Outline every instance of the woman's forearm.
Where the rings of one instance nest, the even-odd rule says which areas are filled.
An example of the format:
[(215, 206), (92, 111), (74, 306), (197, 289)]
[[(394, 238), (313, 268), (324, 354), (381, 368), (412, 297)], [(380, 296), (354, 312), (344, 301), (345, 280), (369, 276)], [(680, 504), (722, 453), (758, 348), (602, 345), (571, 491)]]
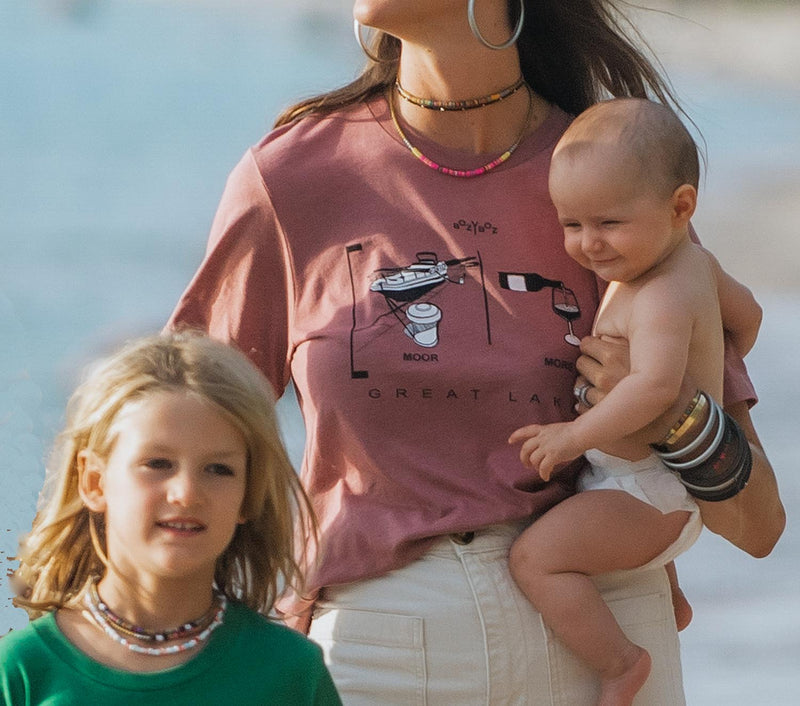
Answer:
[[(772, 467), (764, 452), (752, 422), (747, 402), (728, 405), (725, 410), (738, 424), (749, 442), (752, 458), (752, 467), (747, 485), (730, 499), (714, 502), (698, 500), (704, 523), (711, 531), (723, 537), (739, 548), (755, 557), (764, 557), (772, 551), (785, 527), (785, 511), (779, 495), (777, 483)], [(576, 363), (580, 374), (577, 385), (588, 383), (592, 386), (588, 399), (591, 404), (597, 404), (627, 372), (629, 366), (626, 342), (621, 339), (610, 340), (588, 337), (581, 341), (582, 355)], [(685, 379), (679, 399), (668, 413), (651, 425), (643, 436), (654, 442), (664, 439), (670, 427), (669, 419), (677, 421), (697, 390), (691, 382)], [(695, 428), (695, 434), (684, 438), (683, 444), (689, 443), (706, 422), (704, 418)], [(585, 408), (579, 405), (578, 410), (585, 413)]]
[[(776, 479), (753, 425), (746, 401), (730, 405), (722, 412), (712, 413), (713, 402), (695, 406), (696, 395), (686, 410), (703, 410), (691, 425), (688, 420), (680, 424), (679, 440), (667, 441), (675, 435), (674, 427), (666, 437), (660, 432), (661, 441), (653, 447), (668, 467), (678, 470), (682, 480), (698, 503), (704, 523), (711, 531), (723, 537), (739, 548), (755, 557), (763, 557), (771, 552), (781, 535), (785, 525), (785, 513), (778, 491)], [(689, 393), (684, 385), (684, 395)]]
[(726, 407), (726, 411), (734, 418), (746, 435), (751, 447), (753, 464), (747, 486), (735, 496), (722, 502), (697, 501), (706, 528), (723, 537), (739, 548), (755, 557), (763, 557), (771, 552), (785, 528), (785, 511), (779, 495), (775, 474), (763, 450), (753, 425), (747, 404), (742, 402)]

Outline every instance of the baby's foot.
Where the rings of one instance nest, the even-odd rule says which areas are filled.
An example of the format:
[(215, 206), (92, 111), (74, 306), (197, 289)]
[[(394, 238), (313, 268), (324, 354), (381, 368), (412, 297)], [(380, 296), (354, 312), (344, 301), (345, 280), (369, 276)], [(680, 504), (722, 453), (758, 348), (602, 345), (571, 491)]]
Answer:
[(631, 706), (634, 698), (644, 684), (648, 677), (651, 669), (651, 658), (647, 651), (635, 645), (635, 651), (631, 651), (631, 656), (624, 671), (620, 674), (611, 678), (602, 678), (601, 683), (601, 691), (597, 706)]

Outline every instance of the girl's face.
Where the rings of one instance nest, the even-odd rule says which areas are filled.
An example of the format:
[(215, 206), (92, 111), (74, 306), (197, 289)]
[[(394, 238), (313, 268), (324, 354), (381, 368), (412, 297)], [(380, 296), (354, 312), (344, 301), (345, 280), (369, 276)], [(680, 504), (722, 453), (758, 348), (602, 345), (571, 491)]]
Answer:
[(189, 579), (211, 582), (216, 560), (229, 544), (238, 524), (243, 522), (242, 507), (245, 492), (248, 454), (243, 436), (211, 403), (193, 394), (177, 391), (158, 391), (132, 402), (122, 408), (112, 427), (113, 447), (105, 462), (93, 455), (86, 455), (81, 475), (82, 496), (90, 509), (105, 514), (107, 552), (111, 565), (128, 578), (142, 582), (149, 578)]

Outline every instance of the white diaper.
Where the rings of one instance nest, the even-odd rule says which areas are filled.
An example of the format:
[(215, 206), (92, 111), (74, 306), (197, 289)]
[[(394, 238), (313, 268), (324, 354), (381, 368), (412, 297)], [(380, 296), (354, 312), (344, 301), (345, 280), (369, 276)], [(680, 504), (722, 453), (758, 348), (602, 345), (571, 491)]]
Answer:
[(596, 449), (591, 449), (584, 454), (591, 466), (579, 476), (577, 487), (579, 491), (607, 489), (621, 490), (665, 513), (683, 510), (691, 513), (677, 541), (654, 559), (641, 568), (650, 568), (666, 564), (685, 551), (696, 541), (702, 530), (702, 521), (698, 507), (679, 480), (677, 474), (667, 468), (654, 453), (638, 462), (610, 455)]

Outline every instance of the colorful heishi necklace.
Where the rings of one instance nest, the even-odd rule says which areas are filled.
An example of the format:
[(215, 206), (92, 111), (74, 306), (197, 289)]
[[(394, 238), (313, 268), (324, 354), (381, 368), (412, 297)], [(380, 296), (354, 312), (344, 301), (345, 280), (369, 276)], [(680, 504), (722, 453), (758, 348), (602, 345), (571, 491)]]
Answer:
[(430, 159), (411, 143), (403, 131), (398, 121), (391, 95), (387, 95), (392, 122), (401, 140), (414, 156), (430, 168), (448, 176), (463, 178), (469, 178), (482, 175), (492, 170), (509, 159), (521, 142), (527, 130), (533, 111), (533, 99), (529, 88), (528, 90), (529, 104), (527, 114), (521, 130), (513, 144), (499, 156), (483, 166), (474, 169), (464, 170), (450, 168), (439, 164)]
[(152, 632), (128, 622), (123, 618), (114, 613), (100, 597), (97, 588), (97, 582), (93, 581), (89, 587), (92, 604), (102, 614), (106, 621), (118, 632), (145, 642), (167, 642), (194, 636), (200, 633), (212, 623), (219, 609), (220, 600), (216, 597), (208, 611), (198, 619), (173, 628), (168, 629), (162, 632)]
[(442, 100), (423, 98), (413, 95), (402, 86), (398, 77), (395, 82), (395, 86), (398, 93), (404, 100), (423, 108), (442, 111), (463, 111), (487, 106), (501, 101), (517, 92), (526, 82), (521, 75), (515, 83), (497, 92), (482, 97), (459, 100)]
[[(85, 603), (96, 622), (110, 638), (133, 652), (153, 656), (162, 656), (180, 653), (194, 648), (206, 641), (213, 631), (222, 624), (227, 606), (227, 598), (219, 593), (213, 607), (214, 616), (207, 626), (188, 640), (179, 644), (167, 645), (159, 647), (145, 647), (130, 641), (123, 635), (119, 629), (106, 615), (110, 612), (108, 608), (100, 599), (96, 591), (88, 591), (85, 596)], [(132, 630), (125, 629), (125, 633), (140, 640), (149, 639), (141, 637), (143, 633), (152, 635), (152, 639), (160, 642), (176, 638), (166, 636), (181, 633), (186, 634), (183, 627), (170, 630), (160, 633), (148, 633), (144, 629), (132, 626)], [(203, 620), (204, 617), (187, 625), (195, 625)]]

